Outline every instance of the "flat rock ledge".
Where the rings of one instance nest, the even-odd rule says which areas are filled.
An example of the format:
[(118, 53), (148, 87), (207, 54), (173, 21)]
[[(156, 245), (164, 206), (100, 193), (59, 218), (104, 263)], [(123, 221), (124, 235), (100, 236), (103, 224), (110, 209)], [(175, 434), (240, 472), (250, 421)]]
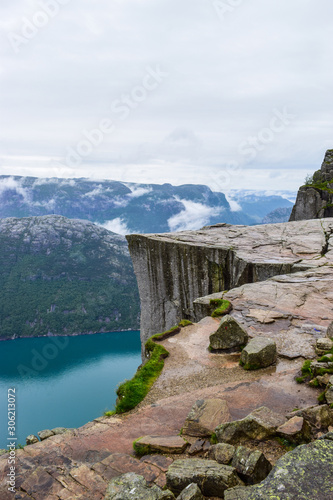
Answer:
[(134, 442), (134, 448), (137, 453), (141, 455), (146, 454), (155, 453), (178, 454), (183, 453), (188, 445), (187, 441), (180, 436), (144, 436)]

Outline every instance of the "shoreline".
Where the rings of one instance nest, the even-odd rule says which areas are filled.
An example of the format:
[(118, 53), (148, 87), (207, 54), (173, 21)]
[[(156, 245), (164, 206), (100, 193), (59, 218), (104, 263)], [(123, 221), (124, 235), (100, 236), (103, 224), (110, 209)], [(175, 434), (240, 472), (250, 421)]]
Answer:
[(73, 337), (91, 335), (102, 334), (122, 332), (131, 332), (129, 331), (136, 332), (140, 332), (140, 328), (138, 329), (134, 329), (130, 328), (128, 329), (121, 329), (105, 331), (90, 332), (76, 333), (63, 335), (59, 334), (35, 335), (37, 336), (22, 336), (12, 337), (0, 338), (0, 342), (5, 341), (11, 340), (28, 339), (46, 338), (63, 337)]

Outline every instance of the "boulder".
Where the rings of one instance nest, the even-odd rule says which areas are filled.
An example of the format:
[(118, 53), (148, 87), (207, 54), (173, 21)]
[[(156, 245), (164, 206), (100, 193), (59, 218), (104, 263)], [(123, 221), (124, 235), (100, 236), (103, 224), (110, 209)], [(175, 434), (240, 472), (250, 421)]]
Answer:
[[(257, 485), (249, 487), (243, 500), (265, 500), (269, 499), (288, 500), (292, 499), (317, 500), (327, 500), (333, 498), (333, 441), (325, 439), (318, 440), (307, 445), (299, 446), (279, 459), (273, 469), (264, 481)], [(226, 496), (227, 500), (231, 498)]]
[(276, 362), (277, 357), (277, 353), (276, 344), (273, 340), (265, 337), (256, 337), (255, 339), (251, 340), (247, 346), (243, 350), (241, 354), (240, 362), (243, 367), (247, 370), (251, 370), (268, 367), (269, 366)]
[(325, 393), (326, 402), (330, 405), (332, 405), (333, 403), (333, 387), (331, 384), (327, 389)]
[(219, 443), (217, 444), (212, 446), (209, 452), (209, 454), (210, 458), (217, 461), (218, 463), (228, 465), (231, 461), (233, 457), (236, 450), (237, 449), (233, 446), (229, 444), (225, 443)]
[(328, 338), (333, 340), (333, 320), (328, 327), (327, 329), (326, 336)]
[(333, 342), (330, 338), (326, 337), (318, 339), (317, 338), (316, 347), (316, 351), (318, 355), (322, 355), (329, 351), (333, 348)]
[(245, 345), (248, 341), (248, 334), (240, 324), (230, 315), (227, 315), (222, 318), (219, 327), (216, 332), (210, 335), (210, 348), (214, 350), (225, 350), (235, 348), (239, 348)]
[(198, 437), (208, 437), (213, 433), (217, 425), (230, 420), (230, 416), (228, 404), (226, 401), (219, 399), (209, 399), (205, 400), (198, 400), (192, 408), (185, 421), (183, 428), (183, 434)]
[(310, 425), (312, 427), (317, 430), (328, 429), (333, 423), (333, 410), (327, 405), (317, 405), (294, 411), (291, 414), (287, 415), (287, 418), (291, 418), (295, 416), (300, 416), (304, 418)]
[(131, 472), (119, 476), (111, 480), (108, 485), (104, 499), (105, 500), (174, 500), (175, 498), (171, 492), (167, 490), (163, 491), (156, 485), (149, 486), (144, 477)]
[(193, 483), (192, 483), (185, 488), (177, 498), (177, 500), (204, 500), (204, 498), (197, 484)]
[(256, 439), (259, 440), (263, 440), (276, 434), (276, 430), (286, 421), (285, 417), (278, 414), (265, 407), (260, 407), (252, 412), (246, 417), (243, 419), (223, 424), (217, 427), (215, 431), (218, 441), (233, 444), (238, 444), (244, 441)]
[(261, 451), (257, 450), (253, 451), (243, 446), (239, 446), (236, 450), (232, 461), (232, 465), (236, 470), (240, 478), (247, 484), (256, 484), (260, 482), (267, 477), (272, 468), (271, 463), (267, 460), (265, 456)]
[(133, 446), (135, 451), (139, 454), (161, 453), (180, 454), (184, 452), (188, 444), (181, 436), (145, 436), (134, 442)]
[(311, 437), (311, 429), (307, 421), (302, 417), (298, 416), (294, 416), (277, 429), (277, 434), (281, 437), (291, 442), (295, 443), (299, 443), (307, 441), (310, 441)]
[(32, 435), (29, 435), (26, 439), (26, 444), (29, 445), (39, 442), (39, 440), (37, 436), (30, 434)]
[(54, 435), (54, 432), (48, 429), (40, 431), (37, 433), (41, 441), (42, 441)]
[(166, 475), (167, 481), (167, 486), (173, 493), (178, 494), (192, 482), (198, 485), (203, 495), (210, 497), (215, 497), (222, 498), (225, 490), (234, 486), (243, 484), (238, 477), (234, 468), (226, 465), (219, 464), (213, 460), (197, 459), (191, 459), (177, 460), (170, 466)]
[(63, 427), (55, 427), (57, 428), (53, 428), (52, 431), (54, 435), (59, 435), (64, 433), (67, 432), (68, 429)]

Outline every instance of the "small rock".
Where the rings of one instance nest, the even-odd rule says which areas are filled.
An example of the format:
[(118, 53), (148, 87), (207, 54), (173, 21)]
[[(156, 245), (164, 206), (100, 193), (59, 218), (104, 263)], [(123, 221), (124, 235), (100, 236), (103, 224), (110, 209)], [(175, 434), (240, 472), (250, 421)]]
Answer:
[(174, 496), (169, 490), (162, 491), (158, 486), (154, 485), (150, 487), (143, 476), (131, 472), (119, 476), (111, 480), (107, 488), (104, 500), (131, 500), (129, 499), (138, 500), (174, 500)]
[(248, 334), (238, 322), (230, 315), (227, 315), (222, 318), (218, 330), (210, 336), (210, 348), (214, 350), (222, 350), (234, 348), (239, 348), (244, 345), (248, 342)]
[(193, 406), (184, 423), (183, 432), (186, 435), (201, 437), (211, 436), (217, 425), (230, 420), (230, 414), (228, 404), (226, 401), (219, 399), (209, 399), (205, 400), (198, 400)]
[(167, 487), (176, 494), (180, 494), (189, 484), (196, 483), (199, 487), (203, 495), (209, 497), (217, 497), (222, 498), (225, 490), (234, 486), (242, 485), (241, 481), (238, 477), (234, 468), (226, 465), (219, 464), (212, 460), (198, 459), (194, 458), (192, 459), (177, 460), (170, 466), (166, 475), (167, 479)]
[(265, 407), (260, 407), (243, 419), (223, 424), (217, 427), (215, 431), (219, 442), (238, 444), (244, 441), (256, 439), (259, 440), (263, 440), (276, 434), (276, 430), (286, 421), (285, 417), (278, 414)]
[(333, 362), (323, 362), (313, 361), (310, 366), (313, 374), (314, 376), (315, 377), (321, 374), (321, 370), (325, 369), (326, 370), (333, 369)]
[(29, 445), (39, 442), (39, 440), (37, 436), (33, 435), (29, 435), (26, 439), (26, 444)]
[(194, 444), (193, 443), (188, 451), (189, 455), (193, 455), (203, 451), (203, 447), (205, 442), (205, 440), (197, 439)]
[(161, 453), (180, 454), (184, 452), (188, 444), (181, 436), (144, 436), (134, 443), (134, 449), (140, 454)]
[(313, 428), (317, 430), (326, 429), (331, 425), (333, 425), (333, 410), (327, 405), (317, 405), (294, 411), (291, 414), (287, 415), (287, 418), (291, 418), (295, 416), (302, 416)]
[(330, 405), (333, 404), (333, 387), (331, 384), (327, 389), (325, 393), (326, 402)]
[(326, 337), (327, 338), (321, 338), (317, 340), (316, 345), (316, 350), (317, 354), (322, 355), (329, 351), (333, 348), (333, 342), (331, 339)]
[(251, 488), (247, 487), (240, 486), (238, 487), (237, 487), (226, 490), (224, 497), (225, 500), (248, 500), (248, 494)]
[(333, 320), (328, 327), (327, 330), (326, 335), (329, 339), (333, 340)]
[(52, 431), (48, 429), (40, 431), (37, 433), (41, 441), (42, 441), (54, 435), (53, 431)]
[(225, 443), (219, 443), (217, 444), (212, 446), (209, 455), (211, 459), (215, 460), (219, 463), (227, 465), (230, 463), (233, 457), (236, 450), (237, 449), (233, 446), (229, 444)]
[(262, 452), (258, 450), (253, 451), (243, 446), (239, 446), (236, 450), (232, 462), (232, 466), (236, 468), (238, 474), (243, 481), (248, 484), (256, 484), (260, 482), (267, 477), (272, 468), (271, 464), (266, 458)]
[(330, 375), (327, 373), (322, 376), (317, 376), (317, 379), (319, 383), (321, 386), (325, 386), (329, 383), (330, 379)]
[(53, 429), (52, 430), (53, 434), (55, 435), (59, 435), (64, 433), (68, 430), (66, 428), (62, 427), (57, 427)]
[(333, 441), (333, 431), (331, 431), (327, 433), (320, 437), (319, 439), (324, 439)]
[(286, 422), (281, 426), (277, 430), (277, 434), (283, 438), (287, 439), (288, 441), (296, 443), (300, 443), (305, 441), (309, 441), (311, 438), (311, 430), (309, 424), (305, 421), (303, 417), (295, 416)]
[(240, 361), (245, 370), (251, 370), (268, 367), (269, 366), (276, 362), (277, 357), (277, 353), (276, 344), (273, 340), (265, 337), (257, 337), (249, 342), (249, 344), (242, 350)]
[(204, 500), (204, 498), (198, 485), (194, 483), (192, 483), (186, 487), (177, 498), (177, 500)]

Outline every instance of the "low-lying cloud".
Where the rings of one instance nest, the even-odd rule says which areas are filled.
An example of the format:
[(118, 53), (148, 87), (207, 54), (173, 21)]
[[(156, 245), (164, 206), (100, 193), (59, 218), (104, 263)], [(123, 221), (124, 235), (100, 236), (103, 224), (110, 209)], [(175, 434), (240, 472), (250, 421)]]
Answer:
[(214, 207), (210, 207), (203, 204), (181, 199), (176, 199), (184, 205), (184, 210), (168, 219), (168, 225), (171, 231), (195, 230), (200, 228), (209, 222), (211, 217), (219, 214), (221, 210)]

